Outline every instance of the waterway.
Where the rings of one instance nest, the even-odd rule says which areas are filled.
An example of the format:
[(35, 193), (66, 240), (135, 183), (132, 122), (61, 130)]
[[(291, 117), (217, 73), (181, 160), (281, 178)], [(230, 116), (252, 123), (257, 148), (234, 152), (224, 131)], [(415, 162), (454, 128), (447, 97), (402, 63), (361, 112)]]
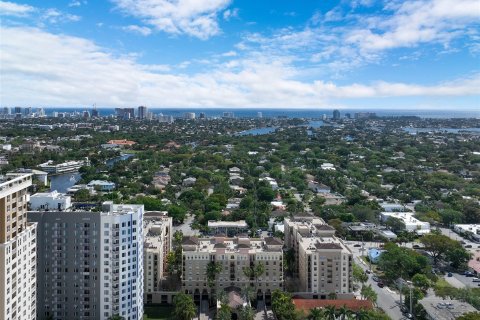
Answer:
[(262, 128), (255, 128), (239, 132), (234, 135), (240, 136), (253, 135), (262, 135), (271, 133), (275, 132), (275, 130), (279, 127), (266, 127)]
[(80, 182), (81, 176), (79, 172), (73, 172), (69, 173), (61, 174), (59, 175), (49, 176), (50, 182), (50, 191), (54, 191), (55, 190), (59, 192), (60, 193), (66, 193), (68, 188), (69, 188), (76, 184), (77, 184), (79, 180)]
[(110, 159), (105, 162), (108, 167), (113, 167), (115, 163), (116, 163), (119, 161), (124, 161), (129, 159), (130, 158), (135, 156), (134, 154), (130, 154), (126, 153), (128, 154), (121, 154), (120, 156)]

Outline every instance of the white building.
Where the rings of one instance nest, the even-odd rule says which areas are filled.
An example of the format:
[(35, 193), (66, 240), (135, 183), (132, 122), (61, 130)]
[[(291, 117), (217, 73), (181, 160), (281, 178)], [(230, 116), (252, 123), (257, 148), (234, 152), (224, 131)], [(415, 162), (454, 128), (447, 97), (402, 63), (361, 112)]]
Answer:
[(0, 319), (17, 320), (36, 320), (36, 290), (37, 286), (36, 277), (37, 252), (36, 243), (36, 233), (37, 223), (27, 223), (27, 200), (28, 196), (27, 189), (32, 183), (31, 174), (8, 174), (0, 178)]
[(107, 181), (101, 180), (91, 180), (87, 185), (87, 187), (91, 187), (95, 189), (95, 190), (104, 191), (109, 192), (107, 191), (112, 191), (114, 190), (116, 186), (114, 182)]
[(473, 240), (477, 242), (480, 242), (480, 224), (457, 224), (455, 225), (454, 226), (454, 230), (455, 232), (460, 234), (464, 234), (468, 236)]
[(83, 166), (89, 166), (90, 164), (89, 160), (90, 159), (86, 158), (84, 160), (76, 161), (68, 161), (63, 163), (57, 164), (53, 164), (55, 163), (51, 160), (50, 160), (42, 164), (38, 165), (38, 167), (47, 172), (57, 174), (77, 171), (79, 169)]
[(30, 210), (36, 211), (49, 210), (53, 210), (53, 211), (57, 210), (61, 211), (69, 209), (71, 206), (71, 197), (61, 193), (58, 193), (56, 190), (51, 192), (45, 193), (37, 193), (30, 196)]
[(329, 163), (324, 163), (321, 165), (321, 169), (324, 170), (336, 170), (333, 164)]
[(380, 212), (380, 221), (385, 222), (391, 217), (396, 218), (402, 221), (405, 225), (406, 230), (410, 232), (414, 232), (420, 235), (430, 233), (430, 223), (421, 221), (415, 218), (411, 212)]
[(245, 220), (233, 221), (217, 221), (209, 220), (208, 223), (208, 228), (210, 233), (214, 235), (220, 234), (229, 235), (235, 235), (244, 232), (248, 232), (248, 225)]

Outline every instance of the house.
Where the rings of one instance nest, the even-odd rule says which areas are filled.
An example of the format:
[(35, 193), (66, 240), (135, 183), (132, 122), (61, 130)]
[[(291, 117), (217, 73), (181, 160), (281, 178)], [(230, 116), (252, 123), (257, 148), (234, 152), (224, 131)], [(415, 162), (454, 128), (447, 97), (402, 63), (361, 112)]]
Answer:
[(381, 250), (374, 248), (369, 248), (368, 251), (367, 255), (370, 262), (375, 264), (379, 262), (379, 259), (381, 255), (385, 250)]
[(308, 188), (314, 192), (319, 193), (329, 193), (331, 192), (331, 188), (323, 184), (319, 183), (315, 181), (308, 181)]
[(128, 146), (132, 146), (137, 143), (136, 142), (124, 139), (120, 139), (122, 140), (112, 140), (108, 141), (108, 144), (113, 144), (122, 147)]
[(105, 192), (113, 191), (115, 188), (115, 183), (109, 181), (101, 180), (91, 180), (87, 185), (87, 187), (92, 187), (97, 190), (102, 191), (107, 191)]
[(195, 184), (197, 179), (194, 177), (191, 177), (183, 179), (182, 184), (182, 185), (186, 187), (190, 187), (194, 185)]
[(332, 171), (336, 170), (333, 164), (329, 163), (324, 163), (321, 165), (321, 169), (324, 170), (334, 170)]
[(411, 212), (380, 212), (380, 221), (385, 222), (391, 217), (396, 218), (402, 221), (405, 225), (405, 230), (410, 232), (414, 232), (420, 235), (430, 233), (430, 223), (421, 221), (415, 218)]

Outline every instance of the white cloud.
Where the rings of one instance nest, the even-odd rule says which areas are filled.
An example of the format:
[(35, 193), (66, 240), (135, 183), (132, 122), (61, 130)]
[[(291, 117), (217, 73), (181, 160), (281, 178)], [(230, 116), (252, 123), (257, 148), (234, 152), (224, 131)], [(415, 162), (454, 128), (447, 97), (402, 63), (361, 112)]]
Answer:
[(223, 16), (224, 20), (228, 21), (233, 18), (238, 18), (239, 9), (238, 8), (234, 8), (232, 9), (228, 9), (223, 12)]
[(76, 22), (81, 20), (80, 16), (62, 12), (54, 8), (49, 8), (51, 9), (44, 10), (46, 11), (42, 14), (41, 19), (53, 24), (59, 23), (70, 22)]
[(20, 4), (4, 1), (0, 1), (0, 15), (11, 16), (25, 16), (35, 10), (33, 6)]
[(155, 27), (156, 29), (173, 34), (185, 34), (202, 39), (206, 39), (219, 33), (220, 29), (218, 23), (218, 14), (230, 4), (231, 0), (112, 0), (121, 11), (128, 15), (134, 16), (141, 19), (145, 23)]
[(90, 105), (94, 102), (103, 106), (122, 106), (146, 104), (151, 106), (192, 107), (321, 107), (331, 106), (335, 99), (346, 99), (419, 96), (458, 97), (477, 95), (480, 84), (480, 73), (455, 81), (428, 86), (414, 84), (381, 82), (370, 84), (339, 85), (323, 81), (300, 81), (295, 78), (299, 73), (288, 58), (258, 55), (230, 61), (211, 68), (207, 71), (191, 74), (173, 73), (170, 66), (160, 65), (142, 65), (135, 60), (136, 55), (116, 56), (88, 40), (70, 36), (56, 35), (34, 28), (2, 27), (0, 40), (1, 60), (0, 99), (3, 105), (37, 105), (60, 106)]
[(152, 32), (153, 31), (149, 28), (144, 26), (130, 25), (128, 26), (126, 26), (122, 27), (122, 30), (126, 31), (140, 34), (144, 36), (147, 36), (151, 34)]

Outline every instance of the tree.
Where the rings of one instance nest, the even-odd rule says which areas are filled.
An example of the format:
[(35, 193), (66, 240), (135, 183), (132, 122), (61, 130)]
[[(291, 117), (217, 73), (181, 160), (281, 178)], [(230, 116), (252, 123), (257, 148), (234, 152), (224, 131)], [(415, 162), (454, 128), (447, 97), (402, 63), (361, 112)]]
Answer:
[(431, 286), (431, 282), (429, 278), (425, 275), (416, 273), (412, 278), (412, 282), (414, 286), (420, 289), (424, 292), (426, 292)]
[(401, 220), (397, 218), (393, 217), (389, 217), (385, 223), (385, 225), (389, 227), (392, 231), (396, 233), (406, 229), (405, 223)]
[(232, 313), (231, 310), (230, 306), (227, 306), (229, 305), (225, 303), (221, 303), (221, 305), (217, 312), (216, 319), (219, 320), (231, 320)]
[[(207, 266), (206, 273), (208, 287), (209, 286), (212, 290), (215, 285), (217, 276), (221, 272), (223, 268), (221, 263), (212, 261), (210, 261)], [(213, 293), (211, 296), (212, 296), (213, 299)]]
[(255, 292), (257, 291), (258, 287), (258, 279), (265, 271), (265, 266), (263, 263), (259, 262), (255, 264), (255, 265), (243, 268), (244, 275), (250, 279), (254, 279), (255, 281)]
[(377, 294), (373, 289), (371, 285), (363, 285), (361, 289), (361, 296), (365, 299), (369, 300), (374, 304), (376, 303), (377, 299)]
[(172, 217), (173, 221), (177, 222), (178, 223), (183, 223), (184, 220), (186, 216), (186, 209), (183, 207), (175, 205), (173, 205), (169, 207), (168, 212), (168, 216), (171, 217)]
[(346, 320), (352, 313), (345, 305), (340, 308), (338, 314), (339, 312), (340, 318), (342, 320)]
[(354, 281), (362, 283), (364, 283), (368, 281), (368, 276), (361, 267), (360, 268), (357, 264), (353, 263), (353, 277)]
[(448, 236), (442, 235), (431, 234), (427, 234), (422, 237), (420, 241), (425, 246), (425, 250), (430, 253), (433, 259), (435, 264), (447, 253), (452, 244), (452, 240)]
[(311, 309), (309, 314), (307, 318), (309, 320), (323, 320), (324, 318), (324, 313), (322, 309), (318, 308), (315, 308)]
[(174, 298), (173, 302), (174, 304), (174, 309), (173, 313), (175, 317), (179, 320), (190, 320), (196, 316), (196, 311), (197, 309), (193, 300), (191, 296), (184, 293), (178, 293)]
[(273, 200), (275, 197), (275, 192), (271, 189), (273, 188), (265, 186), (263, 187), (259, 187), (257, 190), (257, 194), (258, 200), (263, 201), (269, 202)]
[(272, 292), (272, 310), (277, 318), (279, 320), (295, 320), (297, 317), (295, 311), (295, 306), (293, 303), (292, 298), (290, 294), (277, 289)]
[(446, 259), (450, 262), (450, 265), (454, 268), (461, 268), (461, 267), (466, 265), (471, 258), (471, 253), (469, 252), (465, 249), (458, 243), (456, 243), (453, 248), (452, 248), (448, 251), (446, 255)]
[(254, 309), (249, 306), (240, 306), (238, 311), (239, 320), (254, 320), (255, 318), (255, 313)]
[(333, 305), (329, 305), (325, 307), (324, 311), (325, 319), (330, 320), (336, 320), (336, 316), (337, 310), (335, 306)]
[(399, 278), (409, 279), (417, 273), (425, 273), (429, 272), (429, 266), (428, 259), (415, 251), (411, 249), (400, 247), (393, 243), (387, 243), (385, 246), (385, 250), (380, 257), (378, 265), (384, 271), (385, 277), (389, 280), (393, 281)]

